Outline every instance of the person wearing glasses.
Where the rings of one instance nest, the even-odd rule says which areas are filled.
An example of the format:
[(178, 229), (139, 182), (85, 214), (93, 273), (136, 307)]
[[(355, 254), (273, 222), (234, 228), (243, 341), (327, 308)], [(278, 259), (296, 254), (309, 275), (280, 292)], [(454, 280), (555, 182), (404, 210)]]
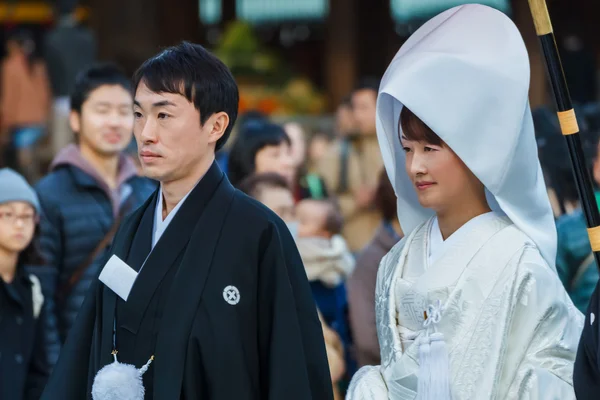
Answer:
[(40, 263), (35, 250), (34, 240), (39, 214), (39, 204), (36, 194), (23, 177), (9, 168), (0, 169), (0, 339), (0, 398), (4, 400), (28, 400), (39, 399), (48, 377), (49, 371), (44, 347), (43, 332), (44, 326), (40, 318), (44, 301), (39, 280), (26, 272), (26, 266)]

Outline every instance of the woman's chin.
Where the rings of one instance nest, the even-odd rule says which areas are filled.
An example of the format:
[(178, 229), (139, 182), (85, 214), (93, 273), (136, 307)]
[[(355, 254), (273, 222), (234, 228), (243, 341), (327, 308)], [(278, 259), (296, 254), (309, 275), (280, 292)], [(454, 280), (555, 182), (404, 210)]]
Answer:
[(418, 201), (420, 205), (424, 208), (431, 209), (435, 211), (438, 207), (437, 206), (439, 202), (435, 201), (431, 196), (424, 195), (420, 195), (419, 197), (418, 195)]

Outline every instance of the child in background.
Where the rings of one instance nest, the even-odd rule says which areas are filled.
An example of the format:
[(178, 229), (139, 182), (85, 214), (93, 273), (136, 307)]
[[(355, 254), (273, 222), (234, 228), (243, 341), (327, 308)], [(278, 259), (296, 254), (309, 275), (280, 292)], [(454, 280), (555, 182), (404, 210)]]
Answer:
[[(244, 193), (260, 202), (269, 208), (290, 226), (293, 222), (294, 216), (294, 200), (287, 180), (282, 176), (276, 173), (264, 173), (249, 176), (240, 183), (239, 188)], [(295, 229), (290, 229), (295, 238)]]
[(298, 235), (297, 244), (310, 282), (318, 281), (330, 288), (334, 288), (344, 282), (354, 268), (355, 261), (346, 244), (345, 240), (340, 234), (343, 224), (343, 220), (340, 213), (332, 202), (319, 200), (303, 200), (297, 204), (296, 212), (298, 223)]
[(39, 214), (39, 203), (35, 193), (22, 176), (7, 168), (0, 170), (0, 359), (0, 400), (35, 400), (40, 398), (49, 374), (44, 343), (43, 320), (40, 316), (44, 300), (39, 280), (35, 276), (27, 274), (24, 269), (26, 265), (39, 264), (32, 243)]
[(340, 336), (346, 350), (347, 370), (351, 377), (354, 368), (349, 353), (351, 343), (348, 318), (348, 306), (345, 282), (354, 269), (355, 261), (347, 246), (346, 242), (340, 234), (343, 224), (343, 217), (333, 202), (322, 200), (307, 200), (298, 203), (296, 207), (296, 217), (298, 221), (298, 235), (296, 242), (299, 251), (313, 292), (313, 296), (326, 324), (332, 327)]

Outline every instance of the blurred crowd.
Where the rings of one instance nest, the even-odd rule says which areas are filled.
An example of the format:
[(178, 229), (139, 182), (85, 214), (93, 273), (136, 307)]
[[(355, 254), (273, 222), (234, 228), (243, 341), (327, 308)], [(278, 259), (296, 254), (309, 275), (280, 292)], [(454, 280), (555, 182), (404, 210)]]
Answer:
[[(102, 267), (110, 242), (122, 218), (145, 201), (157, 187), (155, 183), (139, 175), (136, 147), (132, 139), (133, 115), (129, 79), (114, 64), (97, 64), (92, 36), (66, 15), (45, 42), (41, 52), (28, 32), (16, 30), (6, 41), (7, 54), (2, 64), (0, 94), (0, 168), (0, 229), (0, 399), (38, 399), (92, 280)], [(376, 132), (376, 103), (379, 86), (378, 78), (363, 78), (334, 111), (333, 129), (308, 127), (293, 119), (277, 122), (258, 112), (249, 112), (239, 118), (231, 144), (217, 154), (217, 161), (235, 187), (266, 205), (287, 223), (302, 257), (323, 326), (332, 379), (340, 399), (354, 372), (361, 366), (381, 363), (375, 321), (375, 283), (380, 260), (403, 237), (396, 211), (396, 196), (383, 167)], [(556, 216), (559, 244), (557, 270), (576, 306), (584, 312), (598, 278), (558, 122), (550, 106), (533, 110), (538, 144), (549, 195)], [(599, 155), (600, 107), (594, 102), (576, 107), (595, 184), (600, 185), (600, 159)]]

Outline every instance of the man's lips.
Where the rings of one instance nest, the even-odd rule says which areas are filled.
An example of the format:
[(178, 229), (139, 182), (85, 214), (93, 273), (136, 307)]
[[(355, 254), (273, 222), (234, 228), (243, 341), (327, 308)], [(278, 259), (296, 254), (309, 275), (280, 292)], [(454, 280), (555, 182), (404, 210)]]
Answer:
[(104, 134), (104, 136), (105, 140), (112, 144), (115, 144), (121, 142), (122, 138), (122, 135), (118, 133), (111, 132)]
[(149, 151), (141, 151), (140, 154), (141, 157), (161, 157), (157, 154)]
[(143, 160), (141, 161), (149, 162), (157, 159), (161, 157), (161, 156), (156, 153), (150, 151), (144, 150), (139, 153), (140, 157)]

